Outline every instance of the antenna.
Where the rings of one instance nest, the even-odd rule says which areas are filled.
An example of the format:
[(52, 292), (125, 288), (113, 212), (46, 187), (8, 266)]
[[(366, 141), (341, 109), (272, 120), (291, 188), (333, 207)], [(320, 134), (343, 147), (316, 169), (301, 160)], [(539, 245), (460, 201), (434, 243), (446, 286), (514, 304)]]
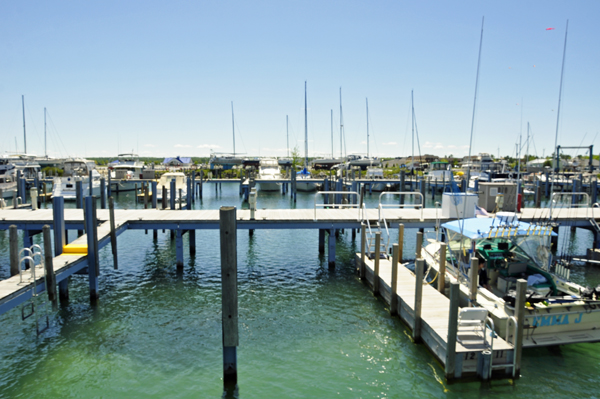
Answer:
[(24, 99), (24, 95), (22, 95), (22, 101), (23, 119), (24, 138), (24, 153), (27, 154), (26, 135), (25, 116)]

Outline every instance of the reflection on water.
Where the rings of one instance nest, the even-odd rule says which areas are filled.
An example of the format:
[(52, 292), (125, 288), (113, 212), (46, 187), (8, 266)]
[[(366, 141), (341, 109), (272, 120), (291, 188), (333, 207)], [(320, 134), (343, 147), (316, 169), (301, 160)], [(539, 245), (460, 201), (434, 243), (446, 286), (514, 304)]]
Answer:
[[(336, 269), (329, 270), (326, 257), (318, 253), (318, 231), (308, 230), (256, 230), (251, 238), (245, 229), (238, 232), (238, 284), (240, 345), (238, 349), (238, 393), (228, 395), (245, 398), (342, 397), (471, 397), (492, 396), (505, 399), (517, 395), (530, 397), (589, 396), (590, 381), (595, 381), (600, 372), (599, 345), (591, 344), (524, 350), (521, 380), (446, 384), (440, 366), (423, 346), (413, 344), (405, 327), (397, 318), (390, 318), (386, 304), (373, 296), (354, 274), (354, 254), (358, 248), (348, 229), (336, 239)], [(164, 398), (220, 397), (223, 393), (222, 369), (219, 231), (197, 230), (195, 257), (189, 257), (188, 237), (184, 238), (185, 267), (179, 273), (175, 265), (175, 246), (168, 231), (159, 231), (156, 240), (139, 230), (126, 232), (119, 237), (119, 270), (113, 270), (111, 248), (101, 249), (100, 299), (97, 307), (89, 307), (86, 276), (72, 276), (69, 303), (58, 310), (50, 330), (37, 337), (33, 320), (21, 321), (18, 309), (0, 316), (0, 397), (83, 397)], [(195, 209), (216, 209), (222, 205), (241, 205), (237, 185), (224, 185), (216, 198), (213, 187), (205, 188), (204, 199), (195, 203)], [(600, 282), (598, 268), (580, 266), (570, 274), (576, 282), (596, 287)], [(288, 196), (259, 193), (258, 208), (288, 208), (294, 205)], [(8, 276), (8, 234), (0, 231), (1, 278)], [(588, 232), (578, 230), (568, 243), (579, 253), (591, 244)], [(116, 197), (118, 208), (136, 208), (131, 193)], [(297, 208), (312, 208), (314, 201), (312, 195), (298, 194)], [(414, 253), (414, 231), (406, 230), (405, 254)], [(374, 194), (365, 200), (373, 208), (379, 198)]]

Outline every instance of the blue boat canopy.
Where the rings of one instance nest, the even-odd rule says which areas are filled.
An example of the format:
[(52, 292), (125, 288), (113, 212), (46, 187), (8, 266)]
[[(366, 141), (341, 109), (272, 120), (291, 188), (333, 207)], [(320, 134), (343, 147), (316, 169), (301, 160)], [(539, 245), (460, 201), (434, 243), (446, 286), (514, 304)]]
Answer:
[(301, 171), (297, 172), (297, 175), (301, 175), (310, 176), (310, 174), (306, 168), (303, 168)]
[[(511, 237), (518, 236), (526, 236), (533, 233), (539, 227), (526, 222), (518, 221), (516, 218), (511, 222), (502, 217), (495, 217), (493, 218), (472, 218), (453, 221), (442, 224), (445, 229), (462, 235), (472, 240), (482, 239), (487, 238), (492, 230), (492, 235), (496, 235), (497, 229), (511, 229), (510, 234)], [(557, 234), (553, 232), (551, 234), (556, 236)], [(518, 225), (517, 232), (514, 230)], [(499, 236), (503, 236), (500, 232)]]

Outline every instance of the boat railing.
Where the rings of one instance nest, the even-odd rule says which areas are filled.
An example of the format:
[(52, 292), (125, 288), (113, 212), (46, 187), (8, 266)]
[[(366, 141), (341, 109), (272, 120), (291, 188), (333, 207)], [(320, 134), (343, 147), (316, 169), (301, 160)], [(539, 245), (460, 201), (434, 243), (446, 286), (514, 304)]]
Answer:
[[(419, 192), (383, 192), (380, 194), (379, 201), (378, 210), (379, 214), (379, 218), (381, 221), (383, 210), (386, 208), (400, 208), (413, 207), (420, 210), (420, 221), (424, 221), (423, 217), (424, 199), (423, 195)], [(382, 203), (383, 196), (388, 196), (390, 195), (404, 195), (411, 196), (416, 199), (416, 198), (420, 198), (420, 203), (414, 203), (415, 201), (413, 199), (413, 203), (400, 203), (394, 204), (386, 203)]]
[[(359, 195), (357, 192), (349, 191), (325, 191), (321, 192), (316, 192), (314, 199), (314, 221), (317, 221), (317, 208), (334, 208), (341, 209), (345, 208), (352, 209), (357, 209), (357, 221), (361, 222), (365, 214), (362, 210), (360, 204), (358, 204)], [(326, 195), (346, 195), (355, 196), (357, 199), (356, 204), (349, 200), (347, 204), (339, 203), (341, 204), (332, 204), (318, 203), (318, 197)]]

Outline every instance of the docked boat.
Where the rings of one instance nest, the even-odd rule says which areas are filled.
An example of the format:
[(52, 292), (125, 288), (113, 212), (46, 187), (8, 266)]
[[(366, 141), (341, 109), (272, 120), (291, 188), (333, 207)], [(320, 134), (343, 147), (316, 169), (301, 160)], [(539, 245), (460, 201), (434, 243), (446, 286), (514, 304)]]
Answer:
[(142, 173), (145, 167), (144, 162), (140, 161), (137, 154), (129, 153), (131, 154), (119, 154), (117, 160), (113, 162), (109, 168), (111, 174), (111, 178), (118, 179), (114, 183), (113, 181), (111, 189), (117, 192), (126, 191), (131, 191), (135, 190), (136, 184), (133, 180), (143, 178)]
[(260, 160), (259, 171), (257, 178), (259, 180), (258, 185), (258, 189), (261, 191), (279, 191), (282, 183), (277, 181), (283, 179), (279, 169), (279, 165), (277, 160), (273, 158), (265, 158)]
[(186, 199), (187, 197), (187, 178), (183, 172), (167, 172), (162, 175), (157, 185), (157, 200), (162, 201), (163, 195), (162, 196), (163, 187), (167, 188), (166, 189), (166, 198), (168, 202), (171, 197), (171, 181), (175, 179), (176, 201), (179, 201), (179, 190), (181, 190), (181, 200)]
[[(469, 258), (475, 255), (484, 266), (488, 283), (478, 287), (475, 302), (477, 306), (487, 309), (494, 322), (496, 333), (505, 338), (513, 333), (507, 328), (509, 320), (515, 315), (515, 289), (517, 279), (526, 279), (528, 284), (524, 324), (524, 347), (531, 347), (600, 341), (600, 289), (589, 290), (569, 280), (570, 270), (565, 264), (553, 263), (549, 248), (552, 231), (551, 226), (535, 225), (519, 221), (514, 213), (498, 213), (495, 218), (475, 218), (453, 221), (442, 225), (447, 245), (446, 268), (446, 280), (460, 282), (461, 306), (469, 306)], [(429, 244), (422, 249), (422, 255), (431, 273), (439, 271), (439, 252), (441, 241), (431, 239)]]
[(368, 167), (366, 173), (366, 178), (371, 180), (370, 186), (370, 191), (376, 192), (380, 192), (384, 191), (389, 187), (386, 183), (381, 181), (384, 177), (382, 168)]
[(453, 174), (451, 169), (451, 165), (446, 161), (435, 161), (430, 163), (429, 168), (426, 175), (430, 176), (431, 180), (436, 180), (440, 182), (444, 181), (449, 182), (453, 180)]
[(16, 169), (14, 165), (8, 159), (4, 158), (0, 158), (0, 189), (2, 193), (1, 198), (13, 198), (13, 193), (17, 190), (16, 175)]
[[(66, 200), (76, 200), (76, 181), (82, 181), (83, 196), (89, 195), (90, 183), (92, 187), (92, 195), (97, 196), (101, 195), (101, 186), (100, 182), (101, 176), (97, 170), (94, 161), (80, 158), (65, 159), (63, 177), (54, 177), (52, 196), (61, 196)], [(92, 175), (91, 183), (89, 174), (91, 170)]]

